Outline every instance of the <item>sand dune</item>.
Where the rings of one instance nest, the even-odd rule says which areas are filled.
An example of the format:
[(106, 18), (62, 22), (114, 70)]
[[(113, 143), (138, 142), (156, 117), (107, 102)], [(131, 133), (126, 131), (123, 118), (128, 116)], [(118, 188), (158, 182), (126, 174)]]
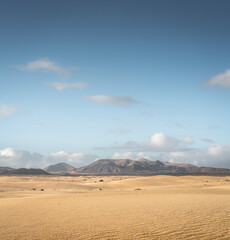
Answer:
[(0, 239), (6, 240), (13, 239), (230, 239), (230, 232), (229, 228), (230, 218), (230, 177), (186, 176), (177, 177), (173, 176), (127, 177), (128, 176), (78, 177), (36, 176), (0, 176)]

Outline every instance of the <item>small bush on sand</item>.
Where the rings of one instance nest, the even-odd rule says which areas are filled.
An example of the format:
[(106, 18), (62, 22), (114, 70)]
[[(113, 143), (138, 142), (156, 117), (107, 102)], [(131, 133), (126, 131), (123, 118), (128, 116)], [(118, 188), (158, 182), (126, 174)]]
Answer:
[(44, 191), (44, 189), (40, 189), (40, 191)]
[(104, 182), (104, 180), (102, 179), (100, 179), (99, 182)]

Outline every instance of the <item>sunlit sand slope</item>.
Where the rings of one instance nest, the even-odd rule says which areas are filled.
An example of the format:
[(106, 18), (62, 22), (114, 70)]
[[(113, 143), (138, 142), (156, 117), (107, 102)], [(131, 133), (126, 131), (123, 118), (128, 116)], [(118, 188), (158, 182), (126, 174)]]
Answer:
[(0, 177), (0, 239), (6, 240), (13, 239), (230, 239), (230, 177), (197, 177), (188, 176), (184, 177), (166, 176), (140, 177), (52, 177), (13, 177)]

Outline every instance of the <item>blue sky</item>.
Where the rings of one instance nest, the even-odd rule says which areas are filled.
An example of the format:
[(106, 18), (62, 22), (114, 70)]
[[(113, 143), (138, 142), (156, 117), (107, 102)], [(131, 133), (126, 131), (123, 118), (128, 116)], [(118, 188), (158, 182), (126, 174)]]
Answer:
[(42, 167), (48, 164), (64, 161), (80, 167), (98, 158), (127, 158), (136, 159), (144, 157), (154, 160), (171, 161), (230, 168), (230, 129), (229, 125), (230, 113), (229, 109), (230, 95), (230, 34), (228, 30), (230, 21), (229, 11), (230, 5), (229, 1), (206, 0), (198, 1), (147, 1), (124, 0), (108, 1), (94, 0), (58, 1), (23, 1), (8, 0), (1, 3), (0, 18), (0, 165), (19, 167)]

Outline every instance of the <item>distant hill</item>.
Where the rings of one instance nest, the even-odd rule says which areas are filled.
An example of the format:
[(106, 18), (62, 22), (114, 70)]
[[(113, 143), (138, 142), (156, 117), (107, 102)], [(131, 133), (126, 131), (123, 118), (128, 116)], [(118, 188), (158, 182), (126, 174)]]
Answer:
[(77, 169), (72, 166), (66, 163), (62, 162), (63, 163), (59, 163), (52, 165), (49, 166), (43, 169), (46, 171), (52, 173), (59, 173), (70, 172), (75, 170)]
[[(15, 169), (9, 168), (5, 168), (5, 170), (1, 172), (0, 173), (0, 174), (15, 175), (49, 175), (49, 173), (41, 169), (35, 168), (29, 168), (31, 169), (23, 168)], [(1, 170), (3, 168), (1, 167), (0, 167)]]
[(13, 168), (7, 167), (0, 167), (0, 174), (7, 171), (13, 170)]
[(230, 174), (230, 169), (217, 168), (205, 167), (198, 167), (190, 164), (182, 163), (176, 163), (162, 162), (158, 160), (154, 161), (147, 160), (147, 159), (142, 158), (136, 161), (128, 159), (116, 159), (118, 160), (110, 159), (106, 159), (98, 160), (86, 166), (79, 168), (74, 171), (75, 174), (106, 175), (153, 175), (166, 174), (177, 175), (198, 174)]

